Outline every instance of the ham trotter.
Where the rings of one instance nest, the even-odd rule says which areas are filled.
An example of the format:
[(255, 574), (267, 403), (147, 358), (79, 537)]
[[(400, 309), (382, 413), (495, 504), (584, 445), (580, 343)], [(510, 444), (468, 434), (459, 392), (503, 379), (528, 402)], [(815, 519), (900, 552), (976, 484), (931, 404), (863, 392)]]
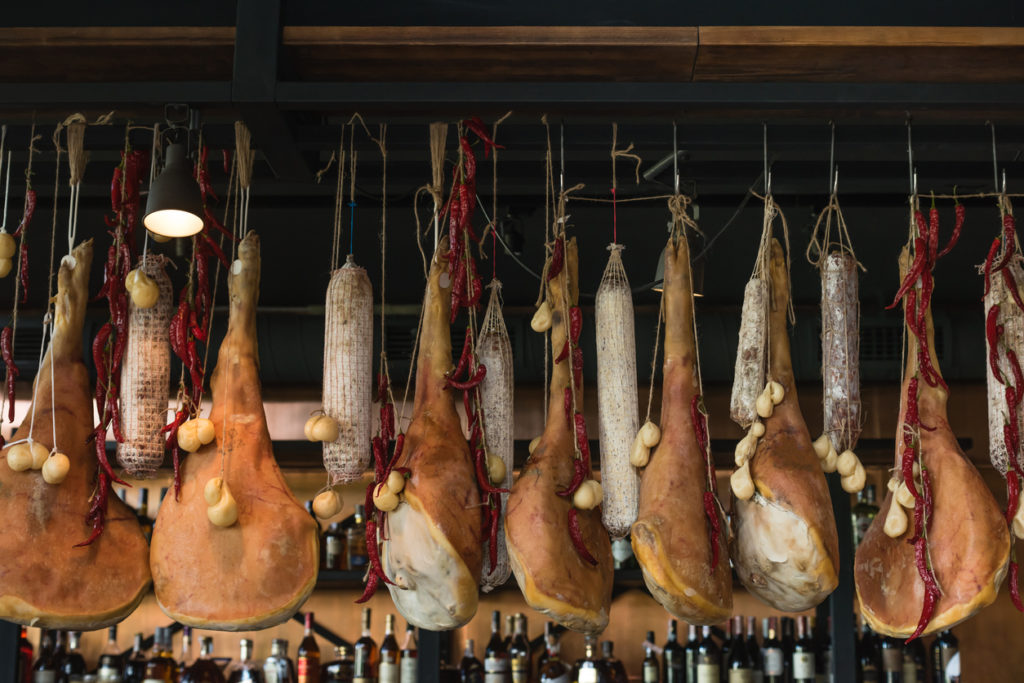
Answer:
[[(32, 438), (36, 447), (47, 452), (54, 446), (69, 458), (70, 467), (61, 484), (48, 484), (38, 469), (15, 470), (0, 462), (0, 516), (5, 526), (0, 538), (0, 618), (20, 624), (59, 629), (94, 630), (118, 623), (133, 611), (150, 587), (147, 543), (134, 513), (116, 496), (108, 497), (104, 531), (88, 547), (74, 547), (91, 533), (86, 521), (94, 493), (98, 464), (89, 438), (93, 430), (92, 394), (87, 371), (82, 361), (82, 336), (92, 255), (92, 240), (78, 245), (59, 268), (52, 341), (38, 372), (31, 411), (35, 420), (25, 419), (11, 442)], [(22, 443), (4, 449), (3, 456), (28, 443)]]
[[(600, 633), (608, 623), (613, 577), (613, 564), (609, 535), (602, 524), (600, 506), (578, 511), (573, 505), (573, 496), (563, 495), (577, 478), (575, 419), (571, 423), (567, 418), (565, 397), (570, 388), (572, 361), (568, 358), (553, 365), (547, 422), (544, 432), (513, 486), (508, 502), (505, 532), (513, 572), (528, 605), (568, 628), (590, 634)], [(566, 277), (550, 276), (556, 262), (550, 265), (547, 302), (551, 312), (551, 353), (556, 359), (570, 334), (566, 312), (578, 300), (576, 239), (556, 238), (555, 255), (562, 254)], [(582, 417), (582, 382), (581, 378), (575, 395), (575, 417)], [(570, 534), (577, 533), (589, 558), (583, 555)], [(590, 475), (588, 463), (585, 475)]]
[[(641, 479), (639, 515), (631, 530), (633, 550), (642, 568), (645, 582), (654, 597), (673, 615), (692, 624), (715, 624), (729, 618), (732, 608), (732, 580), (725, 534), (716, 534), (706, 514), (704, 499), (706, 493), (713, 493), (714, 476), (703, 439), (699, 436), (691, 408), (699, 398), (689, 251), (686, 238), (668, 241), (665, 252), (664, 306), (665, 336), (662, 392), (661, 439), (649, 460)], [(725, 527), (718, 506), (714, 505), (712, 510), (720, 529)], [(697, 411), (697, 418), (703, 421), (704, 416)]]
[[(1010, 539), (1006, 521), (982, 477), (960, 449), (947, 419), (947, 393), (938, 369), (929, 299), (931, 287), (918, 280), (906, 294), (907, 320), (911, 321), (896, 440), (896, 467), (888, 494), (856, 552), (854, 574), (860, 610), (874, 631), (899, 638), (932, 633), (954, 626), (993, 602), (1008, 566)], [(906, 249), (901, 256), (901, 272), (907, 273), (909, 260)], [(930, 280), (930, 268), (925, 268), (919, 277)], [(914, 307), (923, 302), (923, 311)], [(914, 529), (920, 524), (922, 535)]]
[(802, 611), (818, 605), (837, 585), (838, 542), (829, 491), (798, 404), (790, 353), (787, 325), (789, 286), (786, 260), (781, 245), (773, 238), (769, 269), (769, 359), (768, 376), (781, 396), (771, 395), (769, 409), (757, 412), (764, 420), (764, 430), (747, 465), (753, 485), (752, 495), (745, 499), (734, 497), (732, 560), (742, 583), (761, 600), (782, 611)]
[(455, 406), (457, 391), (447, 387), (447, 373), (452, 370), (450, 327), (451, 284), (447, 261), (447, 242), (442, 240), (434, 257), (428, 279), (424, 307), (413, 413), (397, 468), (409, 468), (401, 505), (386, 515), (381, 557), (385, 574), (395, 585), (387, 584), (398, 611), (412, 624), (432, 630), (446, 630), (465, 625), (476, 613), (482, 561), (481, 503), (476, 480), (476, 472)]
[(262, 629), (286, 621), (302, 605), (314, 587), (318, 569), (318, 537), (316, 523), (292, 495), (274, 459), (262, 401), (258, 368), (256, 317), (260, 271), (259, 237), (252, 231), (239, 243), (237, 260), (231, 266), (228, 281), (230, 304), (228, 327), (211, 381), (213, 399), (210, 417), (215, 429), (215, 439), (184, 459), (180, 498), (168, 495), (159, 510), (152, 537), (151, 564), (157, 601), (168, 617), (191, 627), (229, 631)]

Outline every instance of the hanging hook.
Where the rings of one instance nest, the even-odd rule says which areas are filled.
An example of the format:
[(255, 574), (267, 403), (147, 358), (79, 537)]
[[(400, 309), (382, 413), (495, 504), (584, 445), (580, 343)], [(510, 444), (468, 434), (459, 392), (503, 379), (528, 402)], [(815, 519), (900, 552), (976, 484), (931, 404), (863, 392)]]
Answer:
[(6, 169), (3, 196), (3, 217), (1, 222), (0, 220), (0, 232), (6, 232), (6, 227), (8, 212), (8, 202), (10, 190), (10, 178), (11, 152), (9, 149), (6, 156)]
[[(994, 190), (999, 193), (999, 179), (997, 165), (997, 151), (995, 127), (993, 121), (987, 121), (986, 124), (991, 128), (992, 154)], [(1004, 193), (1005, 191), (1005, 180), (1004, 182)]]
[(912, 134), (912, 118), (908, 112), (906, 116), (907, 140), (908, 166), (909, 181), (911, 188), (912, 195), (916, 195), (916, 172), (913, 161)]
[(829, 120), (831, 130), (830, 135), (829, 175), (829, 185), (834, 195), (835, 191), (835, 186), (837, 181), (834, 178), (836, 173), (835, 166), (835, 130), (836, 128), (834, 120)]
[(564, 129), (564, 120), (561, 120), (559, 126), (560, 150), (560, 192), (564, 192), (565, 161)]
[(764, 175), (764, 189), (766, 197), (770, 195), (770, 181), (767, 145), (767, 123), (763, 121), (763, 161), (764, 167), (763, 171)]
[(833, 181), (831, 191), (833, 196), (837, 194), (839, 170), (837, 166), (833, 173)]
[(674, 191), (677, 196), (680, 192), (680, 178), (678, 164), (678, 154), (677, 125), (675, 121), (673, 121), (673, 162), (674, 184)]

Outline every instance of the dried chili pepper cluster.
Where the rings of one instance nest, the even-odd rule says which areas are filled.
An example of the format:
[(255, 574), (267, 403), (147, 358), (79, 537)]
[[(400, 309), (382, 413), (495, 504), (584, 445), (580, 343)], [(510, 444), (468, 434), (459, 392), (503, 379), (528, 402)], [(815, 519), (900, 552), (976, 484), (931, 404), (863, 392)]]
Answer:
[[(928, 344), (926, 314), (930, 306), (934, 283), (932, 271), (938, 258), (948, 253), (960, 238), (966, 211), (961, 203), (956, 202), (954, 230), (947, 245), (939, 252), (939, 213), (933, 199), (928, 218), (916, 206), (913, 215), (918, 234), (913, 239), (914, 258), (889, 309), (904, 302), (906, 327), (918, 341), (918, 373), (908, 381), (903, 429), (903, 441), (900, 468), (903, 481), (914, 498), (914, 532), (908, 542), (914, 546), (916, 567), (925, 587), (922, 610), (917, 627), (907, 641), (917, 638), (924, 630), (931, 619), (941, 591), (928, 552), (928, 534), (933, 514), (933, 502), (931, 478), (923, 457), (920, 438), (920, 429), (931, 429), (921, 423), (919, 415), (919, 382), (923, 380), (928, 386), (948, 389), (945, 382), (935, 367)], [(915, 464), (920, 471), (920, 489), (915, 478)]]
[(691, 402), (691, 418), (695, 431), (699, 449), (704, 460), (707, 477), (703, 499), (704, 510), (709, 526), (709, 539), (712, 551), (712, 560), (709, 573), (713, 574), (719, 561), (719, 541), (721, 534), (721, 527), (718, 513), (717, 482), (714, 463), (710, 456), (709, 445), (709, 434), (706, 410), (701, 395), (695, 395)]
[(106, 434), (108, 427), (112, 428), (115, 440), (123, 441), (120, 418), (120, 380), (121, 366), (128, 339), (128, 296), (124, 281), (132, 266), (135, 228), (138, 222), (140, 203), (141, 172), (148, 164), (148, 154), (140, 150), (124, 149), (120, 163), (114, 170), (111, 185), (111, 214), (104, 217), (112, 239), (104, 266), (104, 281), (96, 300), (107, 298), (110, 319), (99, 330), (92, 344), (92, 355), (97, 374), (95, 400), (100, 419), (92, 434), (96, 457), (99, 465), (97, 490), (86, 519), (92, 526), (91, 535), (78, 546), (90, 545), (104, 530), (108, 494), (112, 483), (125, 483), (115, 475), (106, 455)]

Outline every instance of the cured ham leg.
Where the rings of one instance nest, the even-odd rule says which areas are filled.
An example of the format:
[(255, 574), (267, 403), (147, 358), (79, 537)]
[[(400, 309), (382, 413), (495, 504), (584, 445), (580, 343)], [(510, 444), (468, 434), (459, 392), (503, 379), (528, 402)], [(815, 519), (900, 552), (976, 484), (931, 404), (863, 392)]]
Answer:
[[(908, 334), (908, 355), (902, 388), (897, 435), (896, 473), (901, 471), (904, 430), (908, 427), (908, 391), (912, 381), (916, 381), (919, 422), (920, 453), (931, 482), (933, 511), (927, 537), (928, 556), (942, 592), (922, 636), (952, 627), (994, 601), (1009, 560), (1010, 539), (1006, 523), (993, 496), (972, 463), (963, 455), (947, 420), (947, 392), (940, 384), (933, 386), (918, 378), (920, 365), (918, 342), (913, 334)], [(856, 552), (854, 573), (860, 610), (875, 632), (906, 639), (918, 627), (926, 589), (915, 562), (915, 546), (908, 541), (914, 536), (913, 520), (901, 535), (893, 539), (883, 530), (892, 505), (900, 505), (890, 490)], [(936, 373), (940, 372), (936, 360), (931, 306), (925, 311), (928, 351)], [(902, 255), (905, 272), (907, 257)], [(905, 513), (912, 518), (913, 509)]]
[[(728, 619), (732, 610), (732, 581), (725, 533), (713, 536), (706, 515), (704, 501), (708, 470), (693, 421), (691, 408), (698, 395), (689, 248), (684, 237), (666, 245), (664, 287), (665, 343), (662, 392), (661, 439), (642, 475), (639, 515), (631, 530), (633, 550), (641, 566), (645, 582), (654, 597), (673, 615), (692, 624), (714, 624)], [(713, 552), (712, 541), (719, 545), (717, 552)], [(720, 518), (718, 528), (725, 529)], [(713, 555), (718, 558), (713, 569)]]
[(88, 373), (82, 361), (82, 335), (92, 253), (91, 240), (77, 246), (59, 269), (52, 342), (39, 370), (33, 395), (34, 427), (30, 416), (23, 422), (11, 442), (28, 438), (31, 427), (33, 440), (49, 449), (54, 445), (53, 418), (56, 414), (56, 448), (70, 459), (70, 469), (64, 481), (55, 485), (47, 484), (38, 470), (15, 471), (0, 463), (0, 514), (5, 528), (0, 535), (0, 618), (20, 624), (59, 629), (94, 630), (118, 623), (134, 610), (149, 588), (148, 546), (134, 513), (117, 496), (108, 497), (105, 530), (89, 547), (72, 547), (90, 536), (86, 518), (93, 496), (98, 466), (89, 439), (94, 421)]
[(838, 542), (829, 491), (799, 407), (791, 361), (787, 324), (787, 309), (789, 301), (789, 277), (784, 253), (778, 241), (773, 239), (770, 264), (769, 377), (783, 386), (784, 396), (764, 422), (765, 433), (759, 440), (749, 465), (755, 491), (751, 500), (734, 499), (732, 560), (740, 579), (749, 591), (766, 603), (782, 611), (804, 611), (820, 603), (837, 585)]
[[(553, 365), (546, 428), (539, 442), (514, 484), (508, 500), (505, 531), (512, 569), (527, 604), (568, 628), (590, 634), (600, 633), (608, 623), (613, 577), (613, 563), (609, 536), (602, 524), (600, 507), (577, 512), (582, 541), (597, 563), (592, 565), (580, 556), (571, 539), (567, 519), (573, 501), (556, 493), (568, 488), (574, 476), (573, 460), (575, 437), (565, 411), (565, 392), (569, 387), (571, 358)], [(575, 239), (565, 239), (564, 266), (567, 270), (568, 292), (563, 285), (563, 278), (556, 277), (548, 283), (548, 301), (552, 309), (551, 348), (556, 359), (566, 341), (568, 332), (564, 312), (577, 301), (577, 253)], [(582, 411), (582, 389), (576, 392), (576, 411)]]
[[(318, 536), (315, 522), (292, 495), (274, 459), (261, 398), (256, 333), (256, 314), (260, 269), (259, 238), (251, 231), (242, 241), (228, 279), (230, 302), (228, 330), (220, 348), (217, 365), (211, 380), (213, 399), (210, 417), (215, 427), (215, 440), (184, 459), (180, 497), (169, 495), (159, 509), (152, 538), (151, 564), (157, 601), (168, 617), (192, 627), (229, 631), (262, 629), (285, 621), (302, 605), (314, 587), (318, 569)], [(222, 477), (237, 502), (237, 522), (227, 527), (216, 526), (208, 518), (204, 487), (214, 477)]]
[(403, 502), (387, 515), (381, 558), (385, 573), (396, 585), (387, 585), (397, 608), (410, 623), (431, 630), (446, 630), (465, 625), (476, 613), (482, 562), (481, 504), (474, 466), (455, 405), (456, 390), (447, 387), (447, 373), (453, 369), (449, 318), (451, 298), (446, 241), (442, 241), (433, 259), (426, 290), (413, 413), (397, 467), (409, 468), (410, 474), (403, 491)]

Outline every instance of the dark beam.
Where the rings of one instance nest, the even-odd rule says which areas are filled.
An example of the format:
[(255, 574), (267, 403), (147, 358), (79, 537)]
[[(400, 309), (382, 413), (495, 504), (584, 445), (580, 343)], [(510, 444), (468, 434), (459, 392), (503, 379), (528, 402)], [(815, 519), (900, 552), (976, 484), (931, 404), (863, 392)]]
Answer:
[(287, 118), (275, 101), (281, 33), (281, 0), (253, 0), (238, 5), (236, 30), (232, 97), (252, 135), (254, 145), (261, 151), (277, 177), (281, 179), (308, 181), (313, 177), (309, 166), (295, 145), (294, 134)]

